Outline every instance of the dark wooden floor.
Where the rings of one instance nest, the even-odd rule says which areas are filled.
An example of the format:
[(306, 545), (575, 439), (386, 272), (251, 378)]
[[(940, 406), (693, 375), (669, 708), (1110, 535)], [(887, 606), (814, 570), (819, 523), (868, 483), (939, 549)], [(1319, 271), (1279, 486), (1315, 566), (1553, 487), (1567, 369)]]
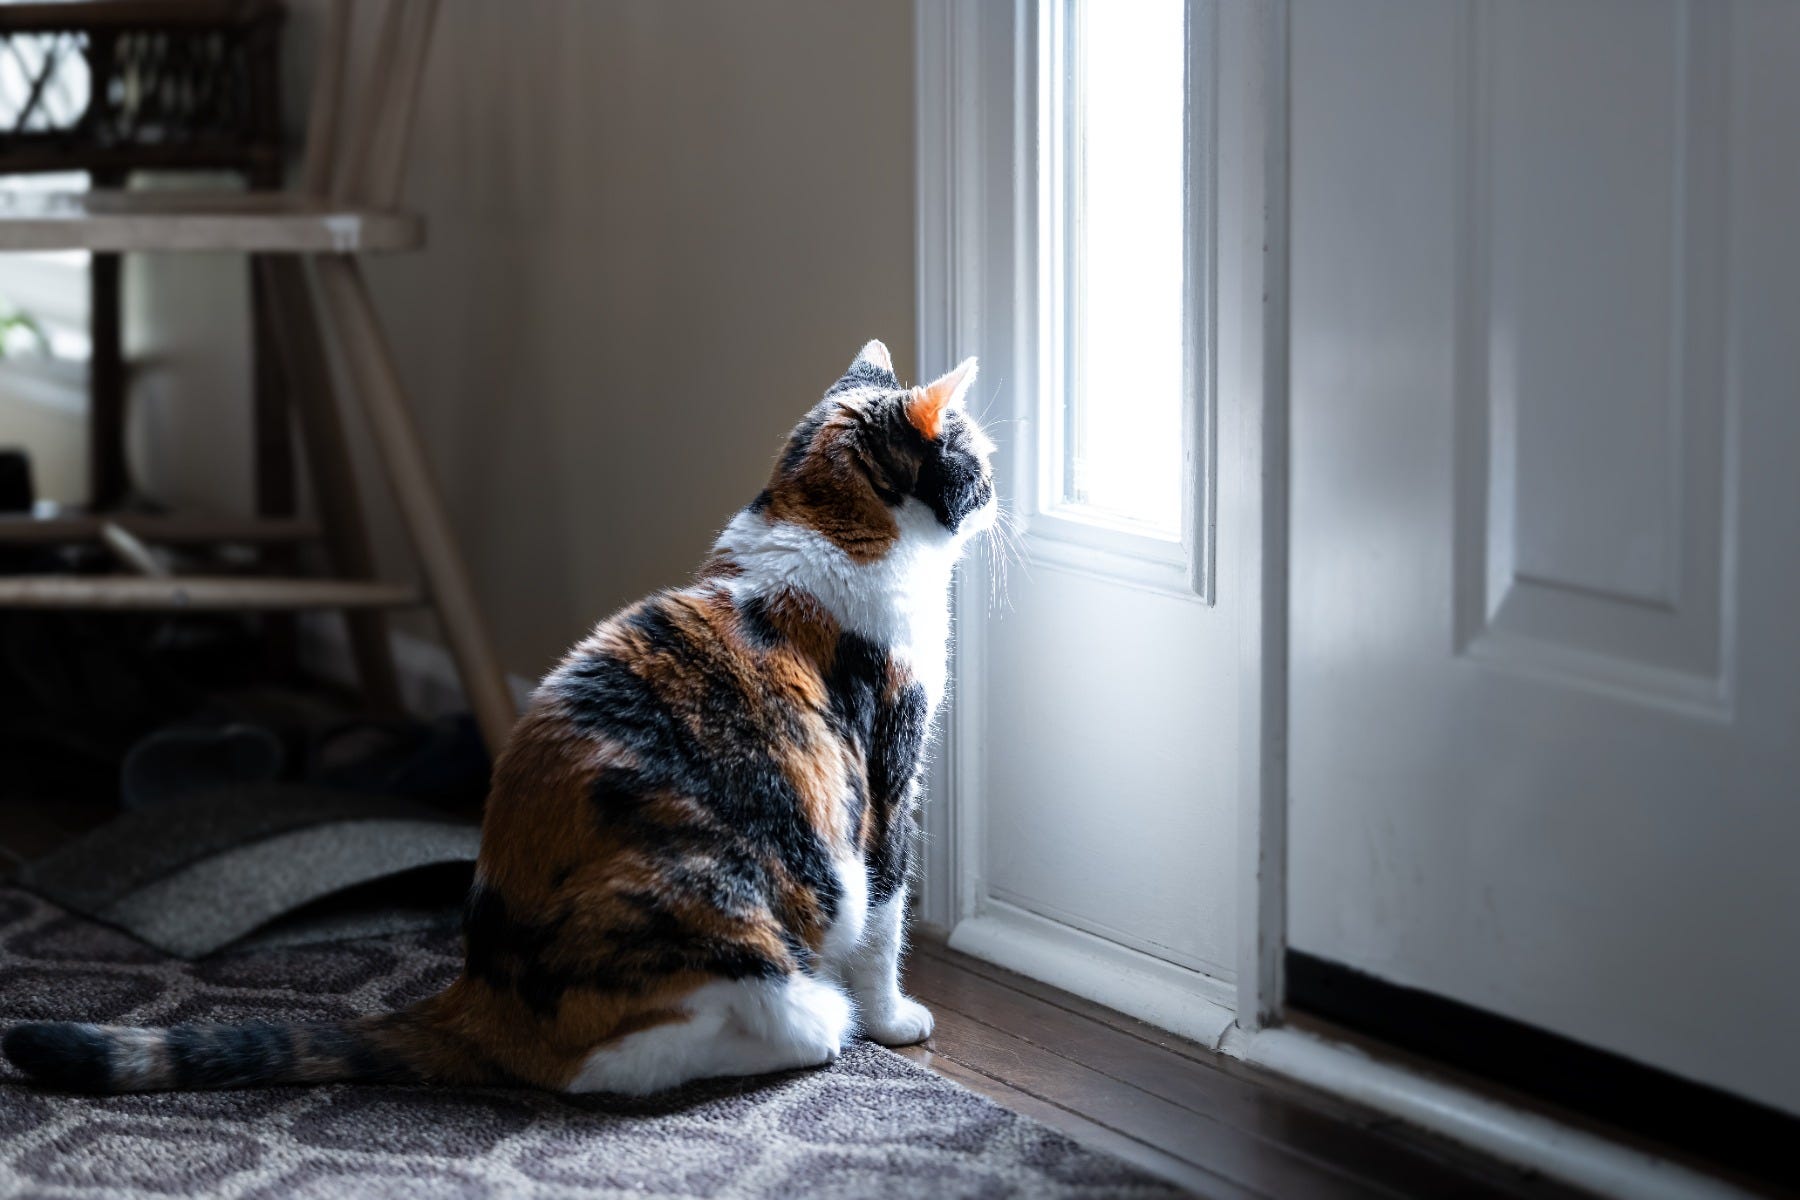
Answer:
[(902, 1052), (944, 1076), (1207, 1197), (1528, 1197), (1543, 1200), (1577, 1193), (1262, 1072), (1106, 1009), (923, 940), (914, 947), (906, 972), (908, 989), (935, 1011), (936, 1031), (929, 1045)]

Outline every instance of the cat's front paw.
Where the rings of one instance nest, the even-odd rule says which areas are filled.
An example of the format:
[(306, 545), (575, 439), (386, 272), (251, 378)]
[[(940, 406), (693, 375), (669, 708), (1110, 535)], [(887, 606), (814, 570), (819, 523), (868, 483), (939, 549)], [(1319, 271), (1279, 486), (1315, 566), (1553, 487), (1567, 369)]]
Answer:
[(922, 1004), (902, 995), (897, 994), (865, 1009), (863, 1013), (863, 1031), (872, 1041), (889, 1046), (902, 1046), (915, 1044), (926, 1040), (933, 1032), (934, 1020), (930, 1010)]

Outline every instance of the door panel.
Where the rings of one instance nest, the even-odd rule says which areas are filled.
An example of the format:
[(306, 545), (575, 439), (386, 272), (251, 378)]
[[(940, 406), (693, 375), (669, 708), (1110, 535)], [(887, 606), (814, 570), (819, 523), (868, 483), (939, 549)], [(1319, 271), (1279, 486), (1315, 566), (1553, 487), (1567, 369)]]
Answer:
[(1457, 999), (1779, 1107), (1800, 1112), (1800, 1042), (1788, 1030), (1799, 984), (1800, 840), (1800, 470), (1800, 337), (1800, 168), (1790, 118), (1800, 107), (1800, 8), (1768, 4), (1577, 2), (1556, 4), (1308, 1), (1295, 5), (1291, 29), (1291, 338), (1292, 438), (1290, 942), (1298, 950)]
[(1459, 235), (1467, 257), (1457, 294), (1461, 503), (1458, 523), (1460, 643), (1493, 663), (1545, 669), (1662, 699), (1723, 706), (1720, 651), (1724, 390), (1720, 288), (1724, 246), (1724, 7), (1626, 3), (1482, 6), (1460, 32), (1465, 92), (1457, 117)]
[(987, 779), (988, 889), (992, 897), (1218, 979), (1232, 978), (1237, 722), (1229, 704), (1235, 626), (1192, 601), (1126, 589), (1111, 581), (1039, 565), (1014, 593), (1014, 609), (989, 625), (989, 675), (996, 685), (986, 723), (987, 759), (998, 766)]

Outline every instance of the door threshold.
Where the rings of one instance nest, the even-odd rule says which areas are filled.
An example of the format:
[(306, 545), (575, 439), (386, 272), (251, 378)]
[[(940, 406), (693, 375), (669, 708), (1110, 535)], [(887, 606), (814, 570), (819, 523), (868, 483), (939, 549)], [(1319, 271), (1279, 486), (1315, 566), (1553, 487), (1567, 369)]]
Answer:
[(1580, 1120), (1493, 1092), (1476, 1082), (1447, 1077), (1430, 1066), (1328, 1026), (1308, 1022), (1249, 1031), (1234, 1027), (1218, 1046), (1223, 1054), (1397, 1119), (1470, 1148), (1589, 1192), (1645, 1200), (1748, 1200), (1763, 1192), (1580, 1124)]

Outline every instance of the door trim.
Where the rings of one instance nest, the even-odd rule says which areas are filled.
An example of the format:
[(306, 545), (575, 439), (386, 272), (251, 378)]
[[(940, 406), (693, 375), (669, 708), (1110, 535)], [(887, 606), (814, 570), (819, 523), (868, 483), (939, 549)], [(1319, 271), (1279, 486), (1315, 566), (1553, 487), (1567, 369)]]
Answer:
[(1259, 399), (1244, 406), (1247, 414), (1243, 472), (1261, 485), (1240, 547), (1238, 575), (1254, 593), (1242, 616), (1239, 685), (1241, 789), (1238, 837), (1239, 963), (1237, 973), (1237, 1025), (1250, 1032), (1281, 1022), (1287, 930), (1288, 522), (1288, 78), (1288, 3), (1284, 0), (1255, 7), (1226, 6), (1228, 45), (1241, 47), (1244, 128), (1238, 132), (1244, 152), (1238, 174), (1245, 212), (1261, 212), (1259, 270), (1244, 270), (1245, 277), (1260, 282), (1261, 322), (1245, 321), (1244, 386)]
[[(982, 412), (983, 395), (971, 401), (982, 417), (1037, 417), (1036, 406), (1014, 402), (1036, 396), (1046, 374), (1040, 351), (1038, 106), (1043, 102), (1036, 70), (1042, 0), (974, 4), (951, 0), (915, 0), (918, 337), (921, 377), (978, 352), (988, 400), (999, 393), (1003, 412)], [(960, 948), (1095, 998), (1213, 1045), (1235, 1014), (1239, 954), (1227, 950), (1216, 977), (1059, 926), (991, 895), (984, 874), (986, 834), (987, 589), (980, 562), (959, 572), (953, 595), (952, 699), (942, 728), (942, 749), (930, 769), (915, 920)], [(1212, 227), (1193, 239), (1200, 269), (1189, 269), (1186, 286), (1209, 292), (1187, 352), (1208, 355), (1198, 393), (1188, 401), (1206, 436), (1194, 444), (1217, 461), (1214, 407), (1258, 405), (1262, 369), (1245, 342), (1255, 339), (1263, 279), (1260, 88), (1243, 85), (1260, 67), (1239, 60), (1257, 45), (1263, 9), (1208, 0), (1190, 0), (1198, 24), (1189, 52), (1207, 64), (1201, 134), (1253, 164), (1248, 195), (1220, 196), (1221, 172), (1211, 163), (1197, 170), (1204, 195), (1199, 217)], [(1260, 602), (1258, 538), (1224, 540), (1212, 513), (1229, 498), (1220, 490), (1225, 463), (1194, 478), (1190, 462), (1192, 558), (1179, 574), (1184, 598), (1209, 605), (1218, 586), (1212, 565), (1230, 555), (1232, 602), (1244, 609)], [(1083, 570), (1097, 565), (1101, 552), (1030, 536), (1035, 571)], [(1261, 480), (1259, 447), (1228, 464), (1246, 480)], [(1109, 567), (1103, 577), (1120, 586), (1166, 586)], [(1263, 651), (1240, 643), (1234, 661), (1259, 670)], [(1232, 288), (1230, 324), (1216, 329), (1226, 286)], [(1239, 82), (1231, 105), (1220, 96), (1228, 73)], [(1261, 756), (1261, 745), (1240, 740), (1236, 753)], [(1267, 423), (1251, 413), (1241, 423), (1254, 432)], [(1243, 214), (1229, 230), (1221, 224), (1226, 209)], [(1250, 621), (1252, 627), (1280, 630), (1283, 622)], [(1127, 975), (1142, 987), (1114, 988)]]
[[(952, 0), (915, 0), (916, 334), (919, 360), (916, 376), (925, 379), (961, 360), (982, 344), (987, 255), (983, 235), (989, 191), (982, 165), (981, 116), (1012, 89), (1011, 81), (982, 71), (984, 6), (959, 4)], [(940, 717), (941, 750), (928, 769), (914, 907), (914, 923), (947, 938), (964, 909), (964, 896), (971, 892), (964, 876), (979, 856), (970, 850), (981, 843), (981, 830), (970, 827), (980, 807), (967, 801), (959, 781), (980, 777), (981, 720), (985, 707), (981, 674), (967, 667), (985, 660), (982, 629), (963, 619), (968, 586), (960, 569), (952, 588), (951, 605), (956, 632), (948, 676), (956, 682), (946, 716)], [(983, 373), (992, 378), (996, 365), (988, 352)]]

